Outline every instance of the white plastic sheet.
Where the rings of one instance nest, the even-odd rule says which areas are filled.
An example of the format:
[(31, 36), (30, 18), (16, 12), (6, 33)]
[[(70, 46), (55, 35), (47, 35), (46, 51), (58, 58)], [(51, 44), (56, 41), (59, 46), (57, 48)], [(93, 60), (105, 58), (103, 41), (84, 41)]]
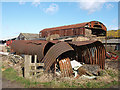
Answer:
[(76, 70), (83, 65), (81, 64), (75, 60), (73, 60), (72, 62), (71, 60), (71, 65), (74, 70)]
[(1, 55), (8, 55), (10, 53), (6, 52), (0, 52)]

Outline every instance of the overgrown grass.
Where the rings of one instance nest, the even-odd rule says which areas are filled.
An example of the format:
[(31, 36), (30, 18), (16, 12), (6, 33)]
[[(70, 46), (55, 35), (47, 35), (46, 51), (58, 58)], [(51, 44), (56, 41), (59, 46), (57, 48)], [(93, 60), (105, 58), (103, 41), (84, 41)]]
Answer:
[(13, 68), (10, 68), (6, 69), (6, 70), (2, 72), (2, 76), (8, 80), (13, 81), (19, 82), (19, 83), (23, 84), (26, 88), (33, 87), (39, 84), (41, 84), (45, 86), (47, 86), (47, 83), (33, 82), (32, 82), (29, 80), (22, 77), (19, 77), (17, 71), (16, 72)]
[(108, 73), (106, 73), (105, 70), (101, 70), (100, 72), (99, 70), (99, 76), (104, 76)]
[(110, 87), (115, 85), (119, 85), (119, 82), (114, 80), (115, 81), (113, 81), (110, 83), (106, 83), (100, 88), (110, 88)]
[(59, 87), (62, 88), (77, 88), (78, 87), (73, 81), (71, 85), (70, 86), (69, 82), (60, 82), (60, 83)]
[(114, 80), (115, 81), (113, 81), (109, 83), (101, 82), (96, 82), (98, 83), (94, 82), (90, 82), (86, 83), (86, 86), (85, 84), (86, 88), (109, 88), (115, 85), (118, 85), (119, 82)]
[[(42, 85), (42, 87), (57, 88), (106, 88), (116, 85), (120, 84), (118, 83), (120, 82), (113, 80), (112, 82), (108, 83), (109, 82), (105, 82), (99, 81), (101, 82), (96, 82), (95, 80), (89, 81), (91, 82), (80, 83), (80, 82), (78, 83), (74, 81), (71, 81), (71, 83), (68, 81), (62, 81), (64, 82), (60, 81), (60, 82), (53, 80), (50, 82), (42, 82), (44, 83), (31, 81), (28, 79), (26, 79), (22, 77), (19, 77), (17, 71), (16, 72), (13, 68), (10, 68), (6, 69), (6, 70), (2, 72), (3, 77), (7, 79), (7, 80), (14, 81), (18, 82), (22, 84), (27, 88), (33, 87), (36, 88), (38, 87), (39, 89)], [(111, 77), (112, 78), (116, 77), (116, 74), (113, 72), (109, 70), (106, 71)], [(101, 73), (103, 73), (102, 71)]]
[(114, 77), (118, 77), (118, 73), (117, 75), (114, 71), (110, 70), (106, 70), (106, 71), (108, 74), (109, 75), (114, 78)]

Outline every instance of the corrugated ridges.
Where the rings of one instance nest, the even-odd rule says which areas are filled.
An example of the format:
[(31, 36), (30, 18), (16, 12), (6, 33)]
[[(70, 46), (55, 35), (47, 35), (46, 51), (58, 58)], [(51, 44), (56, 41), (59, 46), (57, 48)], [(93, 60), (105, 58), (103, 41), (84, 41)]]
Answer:
[(56, 60), (56, 58), (62, 54), (62, 53), (72, 50), (74, 50), (68, 43), (64, 42), (60, 42), (51, 47), (47, 53), (46, 54), (42, 61), (42, 63), (45, 63), (44, 69), (46, 70), (44, 71), (48, 71), (52, 65)]

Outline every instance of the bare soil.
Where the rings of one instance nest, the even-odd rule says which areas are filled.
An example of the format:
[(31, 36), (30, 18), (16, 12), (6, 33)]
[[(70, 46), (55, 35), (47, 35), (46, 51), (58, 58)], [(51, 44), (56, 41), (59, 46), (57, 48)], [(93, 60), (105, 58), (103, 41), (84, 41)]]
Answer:
[(15, 82), (16, 81), (11, 81), (4, 78), (2, 78), (2, 88), (24, 88), (24, 86), (19, 83)]

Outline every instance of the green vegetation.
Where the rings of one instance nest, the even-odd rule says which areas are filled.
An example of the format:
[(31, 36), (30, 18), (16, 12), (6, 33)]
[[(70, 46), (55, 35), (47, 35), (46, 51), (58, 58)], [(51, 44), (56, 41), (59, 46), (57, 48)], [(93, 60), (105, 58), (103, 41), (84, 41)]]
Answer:
[[(66, 81), (57, 81), (53, 80), (50, 82), (42, 82), (44, 83), (39, 82), (31, 81), (22, 77), (19, 77), (17, 71), (16, 72), (13, 68), (10, 68), (6, 69), (6, 70), (2, 72), (3, 77), (7, 79), (7, 80), (14, 81), (18, 82), (22, 84), (27, 88), (31, 88), (29, 87), (36, 88), (40, 88), (42, 85), (42, 87), (61, 88), (108, 88), (115, 85), (118, 85), (118, 81), (114, 80), (111, 81), (113, 82), (108, 82), (92, 80), (85, 81), (84, 83), (78, 82), (76, 82), (77, 78), (76, 80)], [(106, 73), (112, 77), (110, 78), (116, 78), (117, 76), (118, 75), (111, 70), (106, 70)], [(101, 71), (102, 75), (101, 73), (102, 76), (99, 77), (101, 77), (105, 75), (106, 75), (104, 71)]]
[(96, 82), (98, 83), (94, 82), (90, 82), (86, 83), (86, 88), (108, 88), (115, 85), (118, 85), (118, 81), (114, 81), (116, 80), (113, 81), (109, 83), (101, 82)]
[(100, 72), (99, 70), (99, 76), (104, 76), (108, 73), (106, 73), (105, 70), (101, 70)]
[(119, 30), (111, 30), (107, 31), (107, 37), (116, 37), (116, 38), (120, 37), (120, 36), (119, 32), (120, 34), (120, 28)]
[(86, 84), (86, 88), (100, 88), (102, 86), (100, 85), (104, 83), (99, 82), (98, 83), (94, 82), (89, 82), (87, 83)]
[(108, 74), (109, 75), (112, 77), (117, 77), (119, 75), (114, 72), (115, 71), (110, 70), (106, 70), (106, 71)]
[(8, 80), (13, 81), (14, 81), (18, 82), (22, 84), (26, 87), (34, 86), (35, 85), (40, 84), (37, 82), (29, 82), (31, 81), (22, 77), (20, 77), (18, 76), (16, 71), (12, 68), (9, 68), (7, 69), (6, 70), (2, 72), (2, 74), (4, 77), (5, 78)]

